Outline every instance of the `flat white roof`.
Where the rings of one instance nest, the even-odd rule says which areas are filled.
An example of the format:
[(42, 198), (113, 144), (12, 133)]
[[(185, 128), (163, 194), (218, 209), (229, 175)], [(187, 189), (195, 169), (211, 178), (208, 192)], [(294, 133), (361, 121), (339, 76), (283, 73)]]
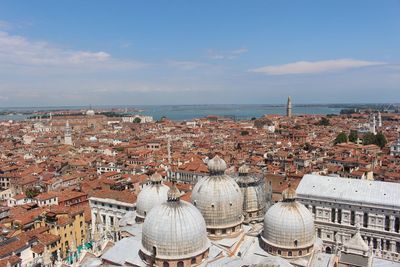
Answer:
[(298, 198), (303, 199), (313, 198), (316, 199), (326, 199), (332, 202), (350, 202), (368, 206), (384, 206), (388, 208), (400, 209), (400, 183), (396, 183), (377, 181), (366, 180), (336, 177), (307, 174), (303, 177), (296, 190)]

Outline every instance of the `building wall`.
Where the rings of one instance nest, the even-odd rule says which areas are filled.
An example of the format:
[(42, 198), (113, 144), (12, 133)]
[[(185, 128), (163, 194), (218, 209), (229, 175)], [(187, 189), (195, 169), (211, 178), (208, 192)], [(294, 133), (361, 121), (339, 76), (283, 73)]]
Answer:
[(357, 203), (344, 203), (339, 200), (335, 203), (325, 200), (322, 195), (319, 199), (299, 195), (298, 198), (314, 215), (317, 236), (323, 240), (325, 248), (329, 248), (332, 250), (336, 237), (338, 238), (340, 243), (347, 242), (356, 231), (356, 225), (359, 224), (361, 228), (360, 232), (366, 243), (372, 246), (377, 257), (396, 261), (400, 262), (400, 210), (395, 208), (382, 207)]
[[(120, 220), (126, 213), (135, 209), (135, 203), (127, 203), (111, 199), (107, 199), (91, 197), (89, 200), (89, 204), (91, 209), (92, 225), (92, 235), (96, 225), (96, 220), (97, 212), (101, 213), (100, 214), (100, 218), (102, 223), (102, 229), (111, 233), (115, 229), (114, 227), (118, 224)], [(116, 238), (116, 236), (113, 237)]]

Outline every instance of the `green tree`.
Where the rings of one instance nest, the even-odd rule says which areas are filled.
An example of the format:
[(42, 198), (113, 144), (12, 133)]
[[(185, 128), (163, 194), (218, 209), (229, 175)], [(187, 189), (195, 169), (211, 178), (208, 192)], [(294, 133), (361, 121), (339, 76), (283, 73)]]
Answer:
[(242, 132), (241, 130), (241, 134), (242, 136), (249, 135), (249, 132), (247, 130), (243, 130)]
[(330, 122), (328, 118), (324, 117), (320, 118), (322, 119), (315, 125), (324, 126), (329, 126), (330, 124)]
[(382, 149), (387, 144), (387, 140), (383, 133), (379, 132), (375, 137), (375, 144), (379, 146)]
[(335, 144), (344, 143), (348, 141), (347, 136), (344, 132), (342, 132), (335, 138), (334, 143)]
[(374, 134), (370, 132), (363, 134), (363, 144), (366, 145), (375, 144), (375, 139), (376, 139)]
[(351, 130), (349, 135), (348, 137), (349, 141), (354, 143), (356, 142), (358, 138), (358, 134), (356, 130)]
[(137, 117), (132, 121), (135, 123), (140, 123), (141, 122), (141, 118)]
[(40, 192), (38, 189), (34, 188), (28, 188), (25, 193), (25, 194), (28, 198), (32, 198), (37, 196)]

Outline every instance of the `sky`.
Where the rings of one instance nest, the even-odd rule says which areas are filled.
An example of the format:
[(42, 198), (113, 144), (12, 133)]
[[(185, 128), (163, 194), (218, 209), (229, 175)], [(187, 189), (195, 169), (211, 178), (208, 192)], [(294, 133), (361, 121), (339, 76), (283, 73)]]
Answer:
[(84, 0), (38, 1), (0, 0), (0, 107), (25, 106), (98, 105), (239, 104), (284, 104), (290, 94), (294, 103), (400, 103), (400, 0), (371, 1), (363, 0), (310, 1), (306, 0), (244, 1), (127, 1)]

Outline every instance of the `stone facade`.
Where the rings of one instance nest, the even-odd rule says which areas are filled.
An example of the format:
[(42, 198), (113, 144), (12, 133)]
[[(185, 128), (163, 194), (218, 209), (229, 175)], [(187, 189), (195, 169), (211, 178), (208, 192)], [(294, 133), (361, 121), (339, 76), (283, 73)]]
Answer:
[(135, 209), (135, 203), (127, 203), (111, 199), (106, 198), (106, 199), (94, 197), (90, 197), (89, 200), (89, 204), (91, 209), (92, 227), (91, 227), (93, 232), (96, 227), (96, 218), (100, 218), (101, 224), (101, 228), (107, 233), (112, 234), (111, 239), (117, 240), (118, 239), (115, 234), (115, 230), (118, 224), (121, 219), (126, 213)]
[[(323, 240), (326, 252), (330, 253), (333, 249), (336, 240), (340, 243), (344, 243), (351, 239), (356, 229), (357, 224), (361, 226), (360, 233), (364, 241), (371, 246), (376, 257), (400, 262), (400, 202), (397, 201), (398, 205), (385, 205), (381, 203), (375, 203), (372, 201), (368, 201), (368, 194), (372, 194), (375, 192), (365, 192), (365, 197), (366, 201), (362, 202), (352, 201), (345, 198), (345, 194), (343, 198), (332, 199), (327, 191), (318, 189), (311, 195), (306, 192), (302, 191), (300, 183), (298, 190), (298, 200), (302, 203), (312, 212), (314, 217), (317, 236)], [(338, 179), (337, 188), (333, 187), (330, 190), (338, 190), (339, 186), (346, 186), (346, 178), (335, 178), (329, 177), (329, 179)], [(375, 181), (357, 180), (362, 183), (384, 183)], [(386, 183), (390, 186), (397, 186), (396, 184), (392, 184)], [(391, 196), (387, 194), (388, 199)]]

